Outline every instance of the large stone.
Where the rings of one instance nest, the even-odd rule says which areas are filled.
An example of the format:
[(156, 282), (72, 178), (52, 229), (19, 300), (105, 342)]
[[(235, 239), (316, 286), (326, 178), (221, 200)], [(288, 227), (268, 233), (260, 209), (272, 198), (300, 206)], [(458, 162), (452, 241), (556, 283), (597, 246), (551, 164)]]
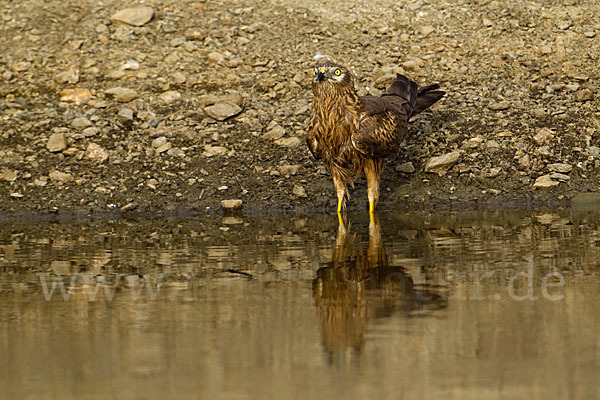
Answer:
[(59, 152), (67, 148), (67, 142), (66, 137), (64, 133), (53, 133), (48, 140), (46, 145), (47, 149), (51, 152)]
[(137, 98), (139, 94), (135, 90), (127, 88), (119, 87), (115, 87), (109, 89), (105, 91), (105, 93), (114, 97), (116, 101), (124, 103), (129, 102)]
[(441, 176), (445, 174), (447, 170), (455, 164), (459, 160), (460, 156), (460, 152), (456, 151), (444, 155), (430, 158), (425, 167), (425, 172), (436, 173)]
[(124, 9), (119, 11), (111, 16), (110, 19), (113, 22), (121, 22), (129, 25), (136, 26), (141, 26), (147, 23), (153, 18), (154, 12), (152, 8), (145, 6), (140, 7), (136, 7)]
[(545, 189), (555, 187), (559, 185), (559, 182), (552, 179), (550, 175), (544, 175), (539, 177), (538, 177), (533, 185), (534, 190), (535, 189)]
[(216, 104), (209, 106), (204, 109), (205, 113), (210, 117), (215, 119), (219, 121), (222, 121), (232, 117), (238, 114), (242, 111), (242, 108), (235, 104), (229, 101), (223, 101)]

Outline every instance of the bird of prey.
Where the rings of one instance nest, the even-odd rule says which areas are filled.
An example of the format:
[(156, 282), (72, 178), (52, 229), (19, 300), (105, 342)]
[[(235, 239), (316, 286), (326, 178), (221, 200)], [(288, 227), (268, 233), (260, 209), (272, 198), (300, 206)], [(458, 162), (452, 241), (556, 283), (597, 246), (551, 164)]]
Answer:
[(382, 96), (359, 96), (355, 90), (353, 75), (347, 68), (326, 59), (320, 59), (313, 72), (312, 89), (314, 95), (307, 139), (308, 148), (315, 158), (323, 160), (331, 172), (338, 200), (338, 214), (345, 205), (348, 183), (352, 186), (355, 178), (364, 170), (368, 187), (369, 212), (373, 212), (379, 200), (379, 180), (387, 158), (398, 152), (400, 144), (407, 129), (409, 119), (429, 107), (441, 98), (446, 92), (438, 90), (439, 85), (435, 84), (419, 90), (418, 85), (405, 76), (397, 74), (396, 79)]

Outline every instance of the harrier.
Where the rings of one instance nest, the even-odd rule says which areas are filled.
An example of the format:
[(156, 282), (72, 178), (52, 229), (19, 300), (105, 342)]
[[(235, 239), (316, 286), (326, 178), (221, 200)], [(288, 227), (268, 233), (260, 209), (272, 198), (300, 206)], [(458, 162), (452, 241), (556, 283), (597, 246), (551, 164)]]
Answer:
[(368, 188), (369, 211), (373, 212), (379, 200), (379, 183), (386, 159), (397, 152), (411, 118), (429, 107), (441, 98), (446, 92), (437, 90), (440, 85), (434, 84), (419, 90), (418, 85), (405, 76), (398, 74), (395, 80), (382, 96), (359, 96), (355, 89), (353, 76), (347, 68), (327, 60), (320, 60), (313, 72), (312, 89), (314, 96), (307, 138), (308, 147), (315, 158), (322, 159), (331, 172), (338, 200), (338, 214), (345, 205), (348, 184), (352, 185), (359, 173), (364, 170)]

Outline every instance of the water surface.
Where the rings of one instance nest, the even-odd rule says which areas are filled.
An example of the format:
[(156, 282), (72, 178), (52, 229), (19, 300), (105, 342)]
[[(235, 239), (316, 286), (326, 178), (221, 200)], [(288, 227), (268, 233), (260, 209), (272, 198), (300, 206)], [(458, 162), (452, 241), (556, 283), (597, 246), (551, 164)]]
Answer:
[(370, 222), (368, 215), (354, 214), (341, 226), (335, 216), (201, 217), (29, 224), (10, 223), (0, 227), (0, 398), (129, 399), (133, 398), (230, 399), (282, 398), (485, 399), (547, 399), (600, 398), (597, 382), (600, 353), (600, 295), (599, 290), (600, 218), (593, 213), (566, 212), (430, 213), (381, 214)]

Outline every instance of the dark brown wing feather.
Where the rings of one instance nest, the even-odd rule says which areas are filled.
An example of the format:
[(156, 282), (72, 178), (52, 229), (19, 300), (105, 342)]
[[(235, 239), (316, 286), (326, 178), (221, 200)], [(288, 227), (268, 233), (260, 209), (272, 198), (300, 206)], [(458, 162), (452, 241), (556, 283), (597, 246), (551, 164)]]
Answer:
[(418, 91), (418, 85), (405, 76), (398, 74), (395, 80), (382, 97), (364, 96), (360, 98), (361, 104), (361, 112), (359, 129), (352, 136), (352, 142), (355, 148), (364, 155), (373, 158), (382, 158), (387, 157), (397, 152), (408, 124), (409, 119), (430, 106), (441, 98), (446, 92), (434, 90), (440, 86), (433, 84)]
[(372, 96), (361, 97), (361, 103), (363, 111), (361, 114), (359, 128), (352, 136), (352, 142), (354, 147), (361, 153), (371, 158), (381, 158), (389, 156), (397, 151), (408, 122), (408, 116), (404, 107), (405, 100), (395, 96), (376, 97)]

